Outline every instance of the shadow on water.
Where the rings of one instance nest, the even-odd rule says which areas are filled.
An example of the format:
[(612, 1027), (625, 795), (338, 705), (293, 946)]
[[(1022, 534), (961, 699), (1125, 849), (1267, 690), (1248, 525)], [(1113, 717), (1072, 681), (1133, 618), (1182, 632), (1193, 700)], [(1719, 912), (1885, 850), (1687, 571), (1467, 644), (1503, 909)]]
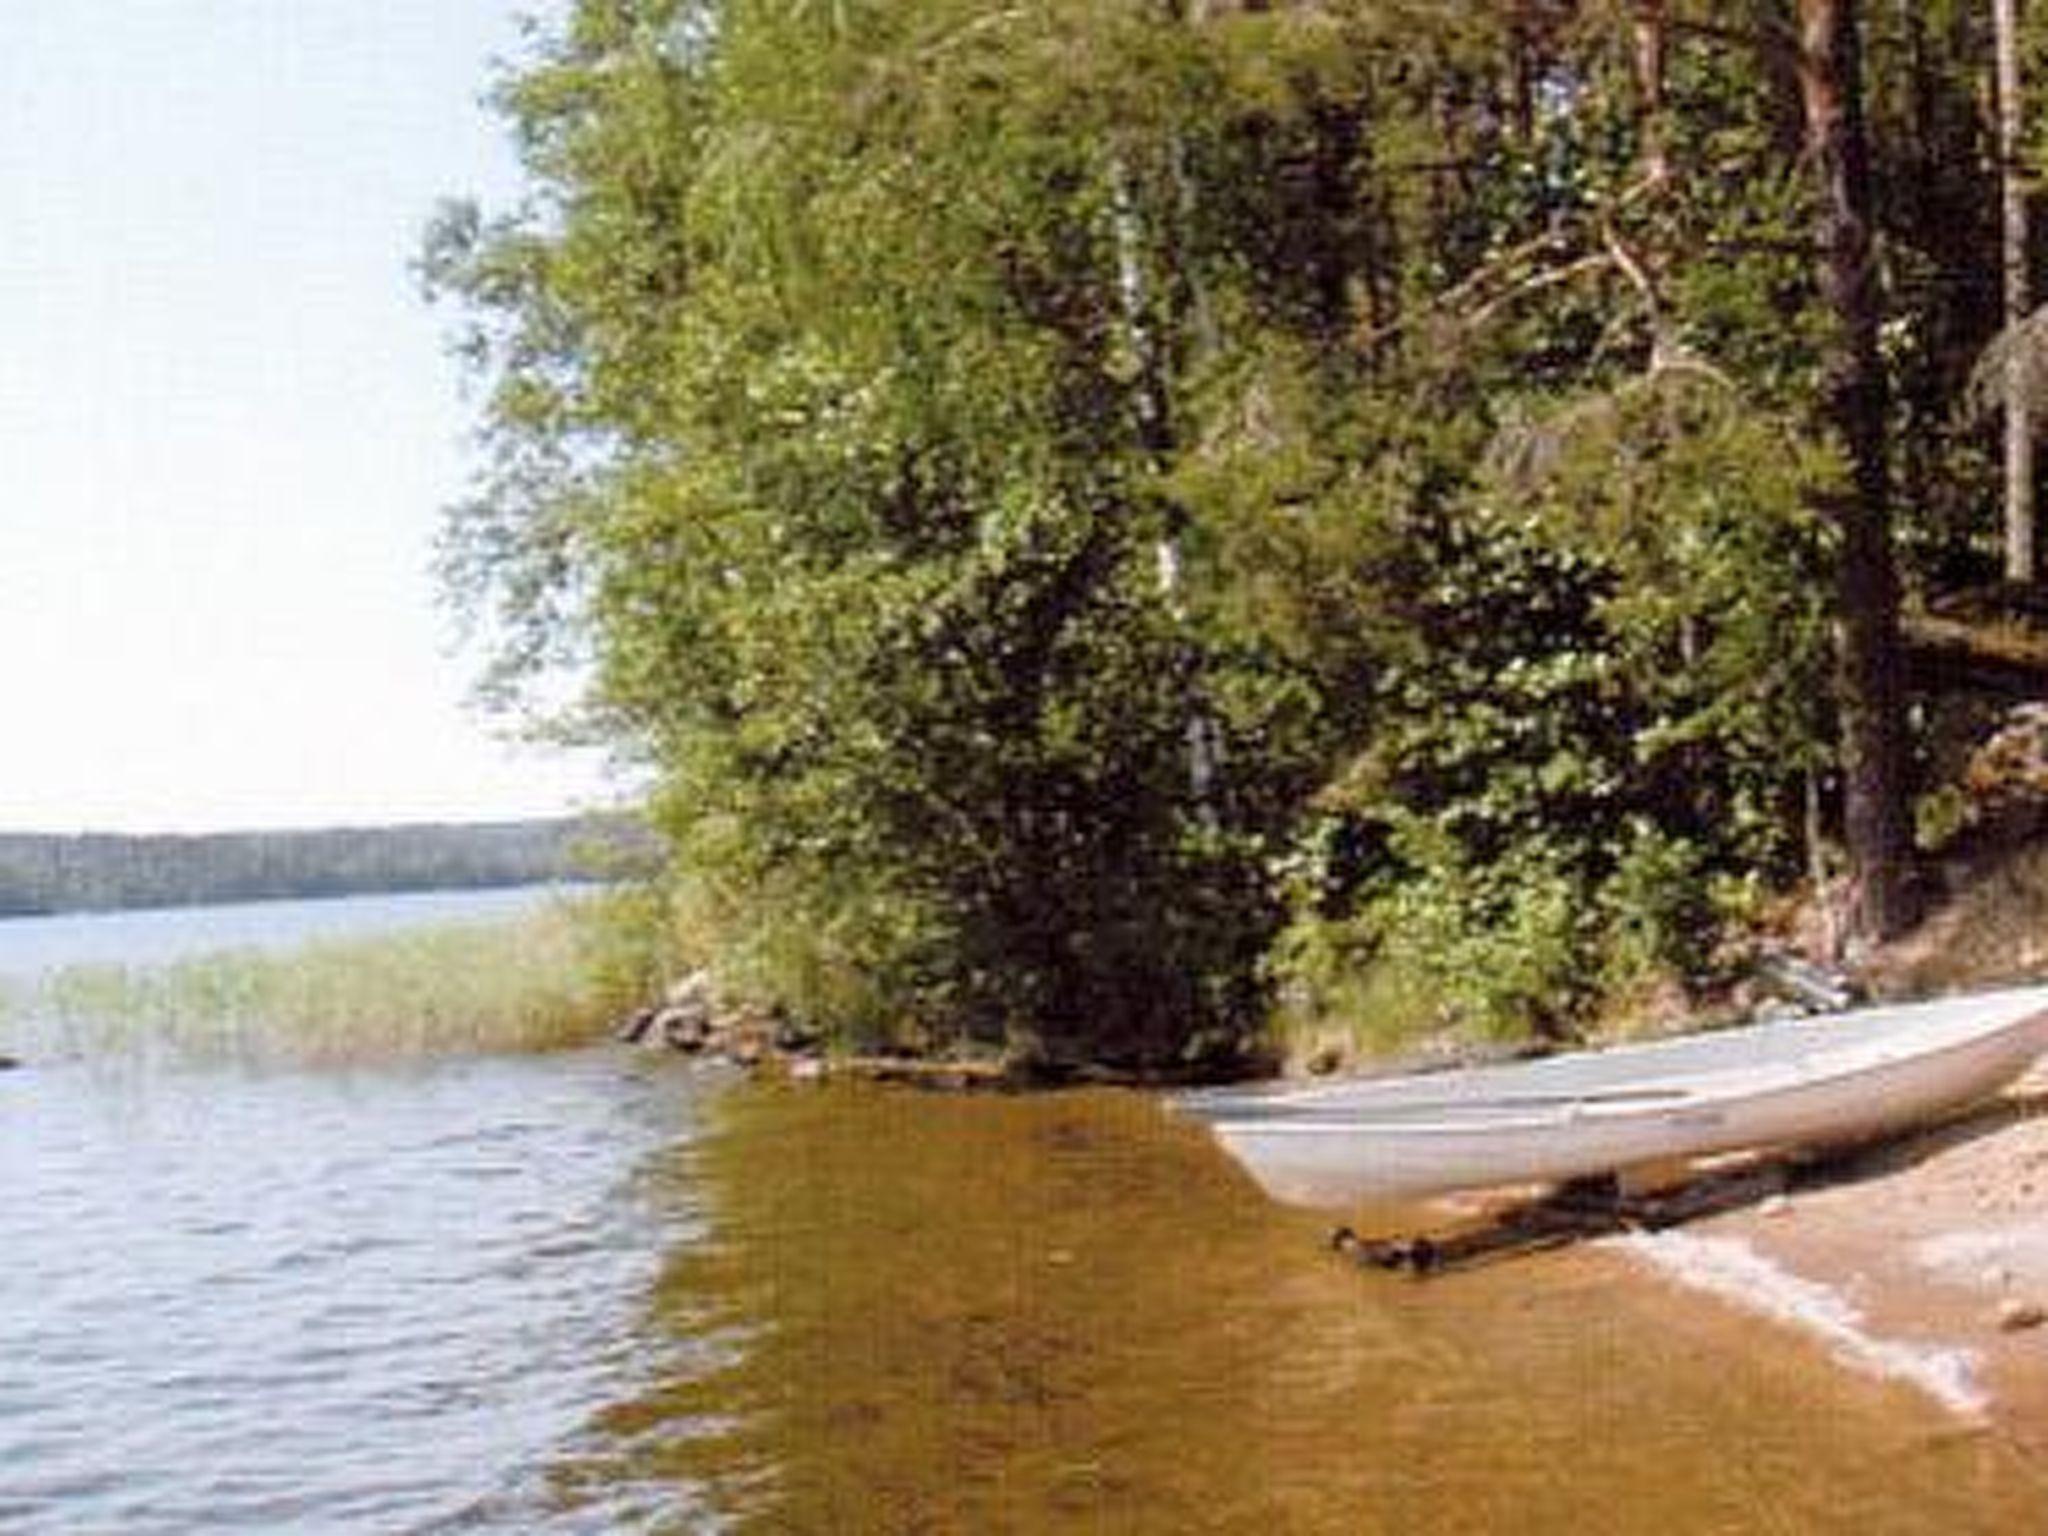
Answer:
[(1474, 1271), (1453, 1287), (1416, 1286), (1333, 1259), (1323, 1223), (1272, 1207), (1202, 1135), (1142, 1095), (1096, 1092), (990, 1098), (837, 1087), (738, 1090), (681, 1177), (708, 1195), (713, 1237), (673, 1254), (644, 1323), (651, 1339), (712, 1341), (716, 1358), (605, 1412), (591, 1454), (561, 1470), (558, 1488), (573, 1503), (625, 1482), (674, 1492), (655, 1528), (795, 1531), (1442, 1532), (1985, 1532), (2035, 1528), (2048, 1504), (2032, 1470), (1994, 1438), (1964, 1433), (1902, 1389), (1837, 1372), (1820, 1352), (1649, 1283), (1614, 1256), (1584, 1248)]

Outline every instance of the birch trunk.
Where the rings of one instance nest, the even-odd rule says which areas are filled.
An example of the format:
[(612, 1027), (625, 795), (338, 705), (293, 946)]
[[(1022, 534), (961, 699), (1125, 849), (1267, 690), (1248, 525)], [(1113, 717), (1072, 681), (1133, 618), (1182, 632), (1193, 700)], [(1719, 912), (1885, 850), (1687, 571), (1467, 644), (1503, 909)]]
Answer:
[[(2017, 0), (1993, 0), (1994, 14), (2002, 217), (2001, 221), (2004, 315), (2008, 328), (2023, 320), (2031, 307), (2028, 270), (2028, 214), (2021, 170), (2023, 120), (2017, 30)], [(2010, 581), (2032, 583), (2037, 572), (2034, 450), (2030, 408), (2025, 391), (2025, 367), (2017, 357), (2007, 365), (2005, 388), (2005, 572)]]

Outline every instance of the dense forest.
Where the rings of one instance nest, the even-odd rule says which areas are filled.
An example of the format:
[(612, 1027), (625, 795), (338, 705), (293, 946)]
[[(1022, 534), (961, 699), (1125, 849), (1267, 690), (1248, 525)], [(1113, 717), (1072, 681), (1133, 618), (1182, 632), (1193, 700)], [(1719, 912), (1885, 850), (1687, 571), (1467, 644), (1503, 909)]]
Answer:
[(188, 835), (63, 835), (0, 833), (0, 915), (511, 885), (588, 878), (615, 869), (632, 841), (619, 825), (592, 817), (542, 820)]
[(1852, 951), (1915, 923), (1926, 852), (1968, 818), (1944, 775), (1991, 705), (1946, 689), (1915, 645), (1920, 619), (2034, 583), (2032, 426), (2043, 324), (2034, 318), (2035, 41), (2004, 0), (1267, 0), (576, 0), (496, 85), (529, 177), (517, 207), (446, 206), (421, 256), (428, 286), (460, 307), (459, 348), (484, 382), (488, 461), (446, 528), (446, 580), (495, 638), (499, 697), (528, 709), (564, 661), (594, 680), (564, 722), (651, 767), (676, 939), (712, 957), (727, 987), (866, 1041), (990, 1041), (1027, 1055), (1169, 1063), (1232, 1054), (1281, 1012), (1368, 1015), (1402, 1028), (1560, 1037), (1645, 989), (1696, 985), (1788, 896), (1825, 904)]

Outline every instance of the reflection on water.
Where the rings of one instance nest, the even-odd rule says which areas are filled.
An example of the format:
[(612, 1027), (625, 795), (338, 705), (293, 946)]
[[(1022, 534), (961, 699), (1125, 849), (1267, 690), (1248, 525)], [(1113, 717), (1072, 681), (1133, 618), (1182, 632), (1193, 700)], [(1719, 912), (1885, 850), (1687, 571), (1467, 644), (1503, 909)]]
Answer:
[(663, 1482), (691, 1492), (678, 1531), (717, 1514), (768, 1531), (1466, 1532), (1849, 1533), (2003, 1532), (2043, 1528), (2048, 1502), (2031, 1469), (1991, 1436), (1965, 1434), (1915, 1395), (1840, 1372), (1806, 1345), (1661, 1288), (1610, 1253), (1558, 1254), (1426, 1284), (1355, 1272), (1318, 1251), (1319, 1226), (1269, 1207), (1193, 1129), (1167, 1122), (1146, 1099), (1111, 1095), (975, 1099), (840, 1089), (743, 1091), (721, 1106), (722, 1129), (672, 1196), (710, 1195), (711, 1232), (673, 1254), (647, 1327), (670, 1345), (717, 1337), (731, 1345), (723, 1368), (677, 1374), (601, 1414), (599, 1444), (562, 1471), (565, 1487)]
[(665, 1247), (689, 1244), (700, 1225), (696, 1199), (673, 1176), (653, 1199), (635, 1168), (687, 1158), (697, 1111), (689, 1073), (619, 1055), (592, 1053), (341, 1074), (144, 1073), (53, 1066), (0, 1076), (0, 1529), (13, 1534), (487, 1530), (531, 1532), (628, 1529), (642, 1495), (623, 1482), (576, 1506), (559, 1498), (544, 1474), (601, 1407), (651, 1379), (687, 1373), (695, 1346), (688, 1338), (647, 1339), (633, 1325)]

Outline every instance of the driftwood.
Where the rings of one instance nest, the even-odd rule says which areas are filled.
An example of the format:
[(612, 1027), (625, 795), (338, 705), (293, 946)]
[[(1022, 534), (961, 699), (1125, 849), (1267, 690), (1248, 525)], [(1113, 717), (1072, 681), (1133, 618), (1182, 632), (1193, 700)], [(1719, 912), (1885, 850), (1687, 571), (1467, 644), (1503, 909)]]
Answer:
[(1612, 1174), (1569, 1181), (1538, 1198), (1504, 1206), (1441, 1231), (1370, 1239), (1342, 1226), (1331, 1235), (1330, 1247), (1361, 1267), (1398, 1272), (1419, 1278), (1475, 1267), (1626, 1232), (1658, 1230), (1757, 1203), (1783, 1192), (1788, 1170), (1780, 1163), (1697, 1176), (1649, 1190), (1637, 1190)]

